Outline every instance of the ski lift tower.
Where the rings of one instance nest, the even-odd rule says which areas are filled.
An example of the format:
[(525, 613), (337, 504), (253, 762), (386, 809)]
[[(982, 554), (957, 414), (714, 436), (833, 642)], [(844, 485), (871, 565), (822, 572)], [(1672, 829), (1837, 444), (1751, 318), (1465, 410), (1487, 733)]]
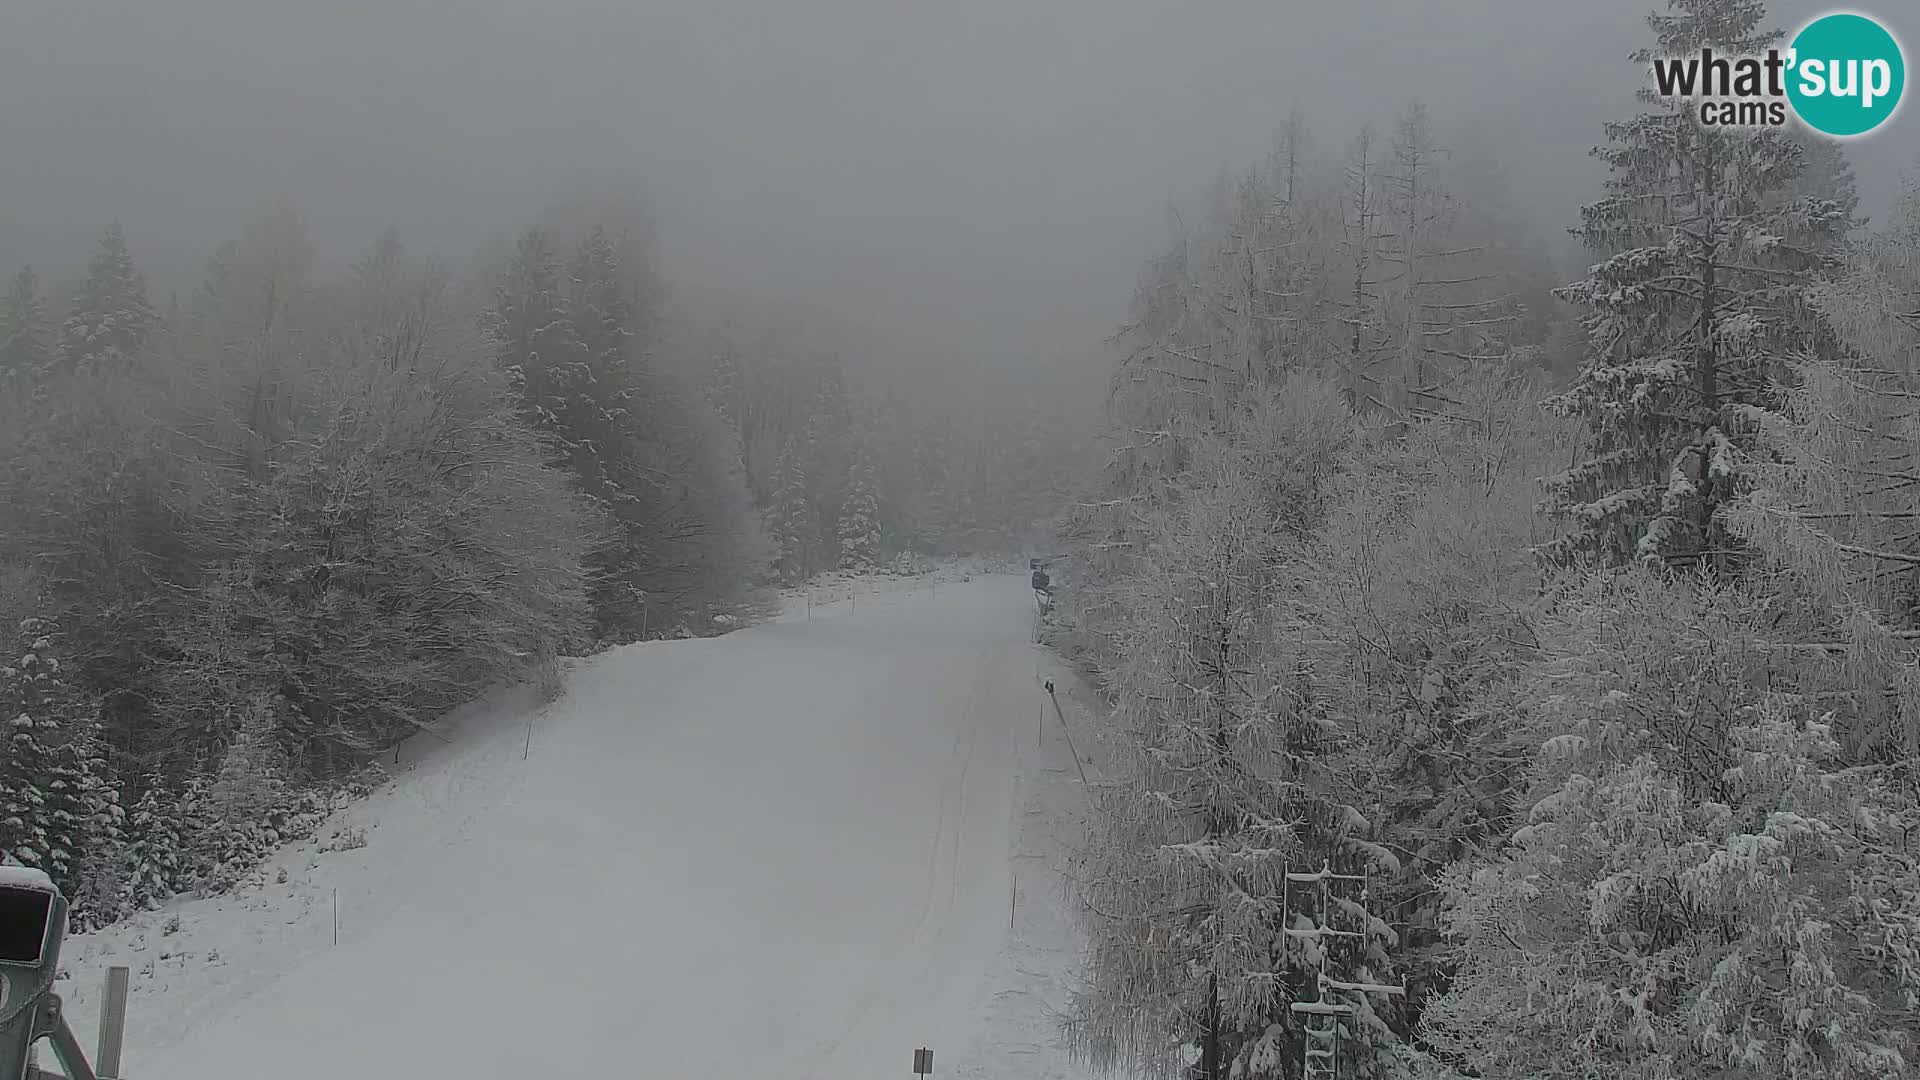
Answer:
[[(1333, 978), (1329, 973), (1329, 959), (1338, 945), (1363, 943), (1367, 933), (1367, 876), (1333, 873), (1325, 860), (1320, 872), (1289, 872), (1284, 875), (1283, 902), (1284, 933), (1293, 938), (1314, 940), (1320, 961), (1315, 975), (1317, 1000), (1290, 1003), (1290, 1010), (1302, 1019), (1303, 1049), (1302, 1080), (1337, 1080), (1342, 1076), (1340, 1047), (1343, 1033), (1351, 1037), (1351, 1018), (1357, 1014), (1356, 996), (1370, 993), (1404, 996), (1405, 986), (1354, 982)], [(1357, 886), (1358, 896), (1349, 900), (1336, 892), (1336, 888), (1350, 890)], [(1295, 911), (1310, 925), (1306, 927), (1292, 926)], [(1336, 907), (1349, 912), (1349, 920), (1335, 918)], [(1341, 927), (1343, 920), (1352, 928)]]

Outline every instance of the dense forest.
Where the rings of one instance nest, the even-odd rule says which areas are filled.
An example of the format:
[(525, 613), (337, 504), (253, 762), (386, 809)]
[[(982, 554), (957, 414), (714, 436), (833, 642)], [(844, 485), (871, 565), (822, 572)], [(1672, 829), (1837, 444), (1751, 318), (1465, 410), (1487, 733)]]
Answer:
[[(1596, 156), (1607, 186), (1576, 225), (1593, 265), (1582, 280), (1555, 283), (1504, 220), (1498, 163), (1440, 137), (1441, 124), (1414, 104), (1389, 126), (1323, 149), (1296, 115), (1260, 165), (1220, 181), (1203, 218), (1143, 273), (1112, 391), (1114, 438), (1097, 488), (1077, 506), (1072, 595), (1050, 633), (1092, 673), (1112, 706), (1091, 841), (1077, 872), (1093, 951), (1071, 1032), (1090, 1061), (1165, 1076), (1299, 1077), (1317, 1043), (1295, 1001), (1342, 1004), (1339, 1077), (1895, 1077), (1920, 1064), (1920, 740), (1914, 460), (1920, 397), (1920, 172), (1885, 221), (1868, 229), (1836, 143), (1787, 131), (1706, 129), (1648, 96), (1645, 111), (1608, 125)], [(1653, 18), (1649, 56), (1776, 42), (1748, 0), (1693, 0)], [(1325, 870), (1365, 881), (1326, 900), (1287, 876)]]
[[(273, 202), (210, 250), (196, 291), (159, 297), (120, 224), (66, 267), (18, 268), (0, 299), (0, 845), (60, 883), (84, 931), (189, 892), (219, 892), (376, 781), (380, 758), (495, 686), (563, 687), (565, 660), (643, 640), (717, 635), (770, 616), (786, 589), (831, 572), (910, 573), (943, 556), (1059, 554), (1041, 637), (1084, 672), (1102, 698), (1086, 842), (1071, 870), (1087, 962), (1066, 1032), (1092, 1066), (1160, 1078), (1893, 1079), (1920, 1069), (1920, 162), (1882, 221), (1865, 218), (1842, 144), (1795, 128), (1710, 128), (1650, 93), (1601, 133), (1592, 168), (1602, 193), (1571, 223), (1587, 268), (1567, 281), (1492, 150), (1415, 101), (1375, 128), (1329, 133), (1282, 109), (1269, 153), (1220, 177), (1145, 268), (1117, 334), (1100, 438), (1082, 429), (1094, 390), (969, 371), (890, 377), (888, 359), (735, 331), (734, 313), (678, 309), (646, 205), (629, 192), (558, 199), (457, 258), (415, 251), (391, 228), (345, 265), (328, 265), (296, 206)], [(1757, 0), (1679, 0), (1649, 21), (1646, 58), (1779, 42)]]
[(64, 283), (21, 268), (0, 305), (0, 621), (0, 714), (8, 717), (0, 773), (0, 848), (51, 873), (73, 900), (80, 929), (190, 890), (221, 889), (367, 785), (366, 765), (494, 685), (528, 682), (558, 690), (562, 659), (637, 640), (721, 633), (772, 611), (775, 589), (832, 569), (877, 570), (948, 554), (1013, 552), (1026, 525), (1063, 499), (1072, 455), (1037, 401), (978, 415), (849, 376), (835, 354), (736, 356), (713, 327), (673, 326), (653, 251), (654, 225), (636, 198), (618, 194), (556, 201), (516, 234), (463, 261), (416, 255), (391, 228), (347, 266), (323, 272), (298, 210), (275, 203), (214, 250), (197, 293), (162, 304), (151, 296), (121, 227), (108, 226), (85, 269)]

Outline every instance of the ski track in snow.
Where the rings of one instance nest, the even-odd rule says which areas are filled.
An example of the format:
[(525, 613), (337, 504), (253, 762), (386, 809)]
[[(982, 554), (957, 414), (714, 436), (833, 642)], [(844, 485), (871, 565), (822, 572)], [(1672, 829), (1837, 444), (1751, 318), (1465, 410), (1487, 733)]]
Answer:
[(809, 606), (802, 596), (773, 621), (719, 638), (631, 645), (575, 664), (565, 697), (541, 710), (525, 691), (496, 695), (458, 716), (450, 742), (428, 737), (402, 749), (394, 780), (323, 827), (317, 839), (364, 827), (366, 847), (322, 853), (315, 842), (290, 847), (229, 896), (177, 902), (67, 943), (59, 988), (81, 1041), (91, 1044), (106, 966), (133, 968), (124, 1074), (139, 1080), (301, 1080), (349, 1076), (478, 1080), (563, 1075), (680, 1079), (722, 1074), (853, 1080), (908, 1076), (915, 1047), (934, 1048), (936, 1077), (1073, 1080), (1093, 1074), (1069, 1063), (1058, 1028), (1081, 953), (1062, 879), (1084, 797), (1041, 683), (1073, 684), (1052, 654), (1031, 643), (1032, 597), (1022, 574), (939, 580), (838, 580)]

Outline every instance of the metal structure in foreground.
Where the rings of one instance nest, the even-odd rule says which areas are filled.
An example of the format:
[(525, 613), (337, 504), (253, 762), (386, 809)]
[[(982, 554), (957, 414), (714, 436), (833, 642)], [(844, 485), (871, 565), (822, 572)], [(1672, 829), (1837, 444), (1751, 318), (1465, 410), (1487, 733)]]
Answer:
[(66, 1020), (59, 995), (52, 991), (67, 924), (67, 902), (49, 878), (37, 869), (0, 864), (0, 1080), (59, 1080), (60, 1074), (43, 1072), (31, 1064), (33, 1047), (45, 1038), (68, 1080), (114, 1080), (119, 1073), (128, 969), (119, 966), (110, 970), (102, 1017), (98, 1058), (101, 1068), (96, 1073)]
[[(1336, 874), (1324, 860), (1321, 871), (1306, 873), (1286, 872), (1283, 888), (1283, 910), (1288, 936), (1316, 941), (1321, 962), (1316, 972), (1317, 1000), (1291, 1003), (1290, 1010), (1301, 1017), (1303, 1041), (1302, 1077), (1306, 1080), (1334, 1080), (1353, 1071), (1342, 1067), (1342, 1043), (1356, 1034), (1351, 1028), (1358, 996), (1370, 993), (1405, 996), (1405, 985), (1361, 983), (1336, 979), (1329, 975), (1329, 957), (1342, 945), (1360, 945), (1367, 935), (1365, 901), (1367, 894), (1365, 875)], [(1342, 928), (1334, 915), (1336, 907), (1351, 906), (1354, 928)], [(1334, 893), (1335, 885), (1348, 888), (1358, 883), (1358, 898), (1349, 900)], [(1296, 911), (1310, 925), (1306, 927), (1291, 926)], [(1296, 895), (1303, 901), (1296, 907)]]

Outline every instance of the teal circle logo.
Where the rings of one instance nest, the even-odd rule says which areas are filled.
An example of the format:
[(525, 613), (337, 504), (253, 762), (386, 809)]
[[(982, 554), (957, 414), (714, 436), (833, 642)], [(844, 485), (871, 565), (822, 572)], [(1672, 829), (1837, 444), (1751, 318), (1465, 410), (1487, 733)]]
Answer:
[(1824, 134), (1842, 137), (1861, 135), (1876, 129), (1895, 113), (1904, 91), (1904, 56), (1892, 33), (1871, 18), (1851, 13), (1835, 13), (1818, 18), (1801, 30), (1791, 43), (1788, 96), (1796, 113), (1807, 125)]

